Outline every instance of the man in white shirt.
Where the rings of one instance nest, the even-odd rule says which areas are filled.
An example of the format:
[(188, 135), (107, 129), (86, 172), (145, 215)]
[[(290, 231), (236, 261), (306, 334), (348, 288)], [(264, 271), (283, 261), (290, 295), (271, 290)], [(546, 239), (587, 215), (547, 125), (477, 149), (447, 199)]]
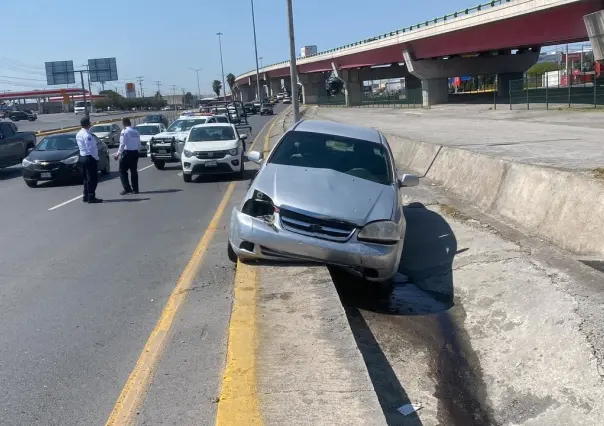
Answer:
[[(141, 143), (140, 140), (140, 134), (136, 129), (132, 127), (131, 122), (129, 118), (123, 118), (122, 122), (124, 127), (121, 133), (120, 140), (120, 145), (118, 151), (115, 155), (116, 160), (121, 156), (119, 167), (120, 174), (123, 190), (119, 195), (125, 195), (130, 193), (139, 194), (137, 164), (138, 166), (139, 151)], [(128, 171), (130, 171), (132, 185), (131, 186), (128, 177)]]
[(97, 143), (97, 138), (89, 130), (91, 126), (90, 120), (87, 116), (80, 120), (82, 129), (76, 135), (76, 139), (80, 154), (80, 164), (82, 165), (83, 183), (83, 202), (91, 204), (102, 203), (103, 200), (96, 198), (95, 193), (98, 182), (98, 168), (97, 168), (99, 157)]

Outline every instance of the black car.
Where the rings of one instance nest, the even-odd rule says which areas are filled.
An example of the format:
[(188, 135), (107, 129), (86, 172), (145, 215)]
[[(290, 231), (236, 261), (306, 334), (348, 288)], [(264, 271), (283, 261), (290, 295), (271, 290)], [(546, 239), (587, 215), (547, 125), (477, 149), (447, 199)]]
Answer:
[(247, 114), (256, 114), (258, 111), (257, 107), (252, 102), (248, 102), (243, 104), (243, 106)]
[(268, 103), (263, 103), (261, 106), (260, 111), (260, 115), (272, 115), (274, 114), (273, 110), (273, 106), (272, 106)]
[[(22, 172), (25, 183), (30, 187), (35, 187), (39, 181), (59, 181), (76, 180), (81, 181), (83, 176), (78, 147), (75, 134), (58, 134), (45, 137), (29, 154), (22, 162)], [(110, 160), (108, 147), (95, 136), (93, 136), (96, 140), (99, 154), (98, 169), (104, 176), (110, 173)]]
[(8, 118), (13, 121), (18, 121), (23, 120), (34, 121), (37, 119), (37, 115), (32, 111), (10, 111), (8, 114)]
[(149, 115), (145, 118), (144, 123), (160, 123), (167, 127), (169, 126), (169, 122), (167, 118), (162, 114), (156, 114), (152, 115)]

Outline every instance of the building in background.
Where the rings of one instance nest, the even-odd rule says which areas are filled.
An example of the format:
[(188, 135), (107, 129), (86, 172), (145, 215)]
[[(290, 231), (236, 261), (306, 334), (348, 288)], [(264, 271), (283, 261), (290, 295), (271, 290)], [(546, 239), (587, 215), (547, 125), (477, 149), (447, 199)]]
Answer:
[(315, 45), (311, 45), (309, 46), (305, 46), (301, 48), (301, 57), (305, 57), (316, 54), (317, 52), (317, 46)]
[(133, 83), (127, 83), (126, 82), (125, 87), (126, 98), (131, 99), (136, 98), (136, 93), (135, 84)]

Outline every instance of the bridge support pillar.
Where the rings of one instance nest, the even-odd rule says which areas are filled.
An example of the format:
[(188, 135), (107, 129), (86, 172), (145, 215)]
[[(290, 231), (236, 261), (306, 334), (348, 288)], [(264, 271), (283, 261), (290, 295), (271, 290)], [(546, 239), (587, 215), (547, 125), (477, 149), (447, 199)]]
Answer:
[(269, 96), (275, 96), (279, 93), (281, 92), (281, 79), (270, 79), (268, 82)]
[(513, 73), (503, 73), (497, 75), (497, 96), (502, 97), (508, 97), (510, 88), (510, 80), (518, 80), (523, 79), (524, 72), (515, 72)]
[(587, 32), (590, 41), (593, 49), (594, 60), (600, 63), (604, 63), (604, 9), (584, 16), (584, 22)]
[(340, 72), (341, 78), (344, 83), (344, 91), (347, 108), (348, 107), (361, 105), (363, 92), (363, 81), (361, 78), (360, 71), (357, 69), (352, 69), (348, 70), (341, 70)]
[(245, 85), (247, 86), (242, 86), (240, 87), (241, 97), (241, 101), (244, 102), (251, 102), (255, 97), (255, 87), (254, 87), (250, 85)]
[(302, 86), (302, 95), (304, 104), (318, 104), (320, 94), (325, 92), (325, 83), (323, 73), (310, 73), (308, 74), (298, 74), (299, 81)]

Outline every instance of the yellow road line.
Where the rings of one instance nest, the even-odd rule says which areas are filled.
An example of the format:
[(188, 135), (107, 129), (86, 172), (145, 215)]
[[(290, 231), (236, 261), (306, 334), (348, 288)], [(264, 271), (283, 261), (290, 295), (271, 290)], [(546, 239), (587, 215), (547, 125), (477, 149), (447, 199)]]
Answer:
[(256, 309), (256, 301), (258, 289), (258, 275), (256, 267), (238, 262), (235, 280), (235, 290), (233, 308), (229, 328), (227, 362), (223, 378), (221, 391), (217, 411), (216, 426), (259, 426), (263, 424), (260, 412), (260, 405), (257, 392), (256, 381), (255, 359), (257, 344)]
[(270, 145), (269, 147), (271, 134), (275, 124), (281, 116), (282, 114), (286, 113), (289, 109), (290, 108), (286, 108), (277, 115), (274, 120), (272, 120), (271, 124), (268, 130), (266, 135), (263, 150), (264, 157), (266, 154), (270, 152)]
[[(259, 426), (263, 424), (260, 412), (260, 402), (258, 396), (256, 382), (256, 366), (255, 359), (258, 340), (256, 318), (256, 302), (258, 290), (258, 272), (255, 266), (238, 262), (235, 280), (234, 299), (229, 329), (227, 359), (217, 411), (216, 426)], [(288, 110), (284, 110), (273, 119), (265, 137), (264, 146), (264, 152), (268, 151), (272, 131), (275, 124), (283, 113)]]
[(105, 426), (122, 425), (128, 425), (133, 423), (137, 410), (142, 404), (144, 395), (153, 376), (164, 349), (168, 341), (169, 335), (176, 313), (184, 301), (202, 261), (228, 203), (235, 186), (235, 182), (231, 182), (214, 215), (196, 248), (169, 298), (167, 303), (140, 356), (134, 368), (125, 384), (107, 421)]

